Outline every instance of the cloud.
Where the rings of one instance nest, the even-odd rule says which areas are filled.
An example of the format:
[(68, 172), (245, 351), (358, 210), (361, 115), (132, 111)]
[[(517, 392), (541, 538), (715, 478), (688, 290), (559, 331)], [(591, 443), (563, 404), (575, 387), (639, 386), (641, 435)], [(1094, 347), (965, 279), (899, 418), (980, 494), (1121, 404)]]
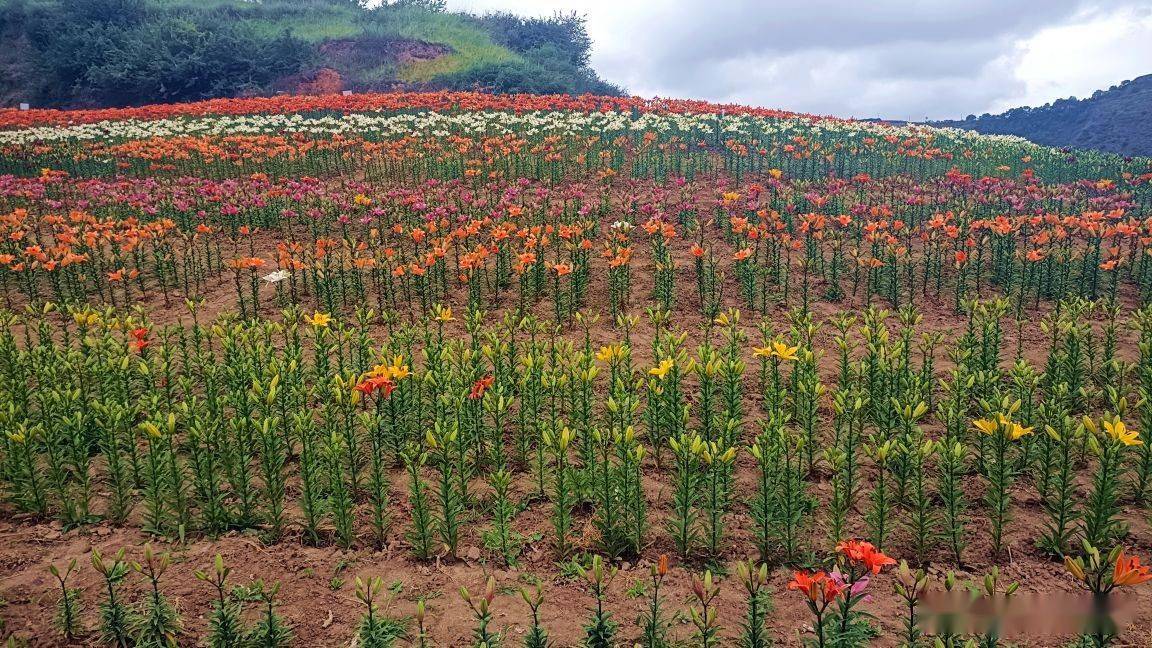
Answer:
[(1152, 72), (1152, 3), (1138, 3), (1110, 11), (1089, 11), (1072, 23), (1043, 29), (1028, 40), (1018, 43), (1016, 75), (1022, 88), (1018, 94), (1002, 98), (994, 108), (1000, 110), (1023, 105), (1035, 106), (1069, 96), (1084, 97), (1122, 81)]
[(1152, 60), (1152, 0), (965, 0), (872, 0), (868, 2), (838, 0), (449, 0), (450, 9), (475, 11), (504, 10), (527, 15), (546, 15), (558, 10), (575, 10), (586, 15), (593, 42), (592, 64), (603, 77), (643, 96), (673, 96), (752, 104), (825, 114), (913, 119), (958, 117), (1030, 103), (1043, 103), (1070, 93), (1081, 95), (1152, 70), (1139, 68)]

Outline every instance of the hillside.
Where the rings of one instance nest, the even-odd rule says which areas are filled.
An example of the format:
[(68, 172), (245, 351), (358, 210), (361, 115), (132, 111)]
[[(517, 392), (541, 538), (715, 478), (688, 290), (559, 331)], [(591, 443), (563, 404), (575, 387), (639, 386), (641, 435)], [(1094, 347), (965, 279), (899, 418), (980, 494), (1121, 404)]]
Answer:
[(483, 89), (501, 92), (619, 94), (619, 89), (600, 80), (588, 65), (589, 40), (581, 18), (569, 14), (540, 19), (501, 14), (475, 16), (445, 12), (436, 1), (407, 0), (369, 9), (347, 0), (0, 0), (0, 104), (27, 102), (37, 106), (74, 107), (125, 106), (221, 97), (410, 89)]
[(995, 115), (970, 116), (963, 120), (934, 122), (934, 125), (957, 127), (989, 134), (1009, 134), (1021, 136), (1041, 144), (1082, 149), (1094, 149), (1127, 155), (1144, 156), (1152, 155), (1152, 75), (1146, 75), (1094, 93), (1091, 97), (1078, 100), (1074, 98), (1063, 99), (1038, 107), (1020, 107)]
[[(872, 123), (696, 100), (432, 91), (234, 98), (98, 110), (0, 110), (0, 594), (0, 646), (118, 646), (475, 647), (570, 646), (882, 648), (939, 645), (1033, 648), (1144, 645), (1152, 613), (1152, 543), (1152, 161), (1090, 151), (1071, 155), (1012, 136)], [(1032, 632), (1034, 604), (1127, 606), (1114, 638), (1080, 638), (1082, 613)]]

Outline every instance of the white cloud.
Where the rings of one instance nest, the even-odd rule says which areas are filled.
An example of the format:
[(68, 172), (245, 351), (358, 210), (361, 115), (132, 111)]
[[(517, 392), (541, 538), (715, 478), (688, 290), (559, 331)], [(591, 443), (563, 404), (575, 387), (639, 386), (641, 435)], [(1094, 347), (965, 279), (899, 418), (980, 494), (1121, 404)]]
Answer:
[(1069, 24), (1043, 29), (1029, 39), (1017, 43), (1018, 58), (1015, 75), (1023, 84), (1023, 92), (1003, 99), (994, 107), (998, 110), (1024, 105), (1038, 106), (1058, 98), (1073, 96), (1082, 98), (1124, 80), (1152, 73), (1152, 4), (1138, 3), (1108, 12), (1087, 12)]
[(496, 9), (537, 16), (570, 9), (585, 15), (593, 42), (592, 65), (603, 77), (641, 96), (672, 96), (751, 104), (825, 114), (913, 119), (962, 117), (966, 114), (1000, 110), (1025, 103), (1040, 104), (1071, 94), (1081, 96), (1152, 70), (1141, 67), (1152, 63), (1152, 0), (869, 0), (452, 0), (449, 8), (481, 13)]

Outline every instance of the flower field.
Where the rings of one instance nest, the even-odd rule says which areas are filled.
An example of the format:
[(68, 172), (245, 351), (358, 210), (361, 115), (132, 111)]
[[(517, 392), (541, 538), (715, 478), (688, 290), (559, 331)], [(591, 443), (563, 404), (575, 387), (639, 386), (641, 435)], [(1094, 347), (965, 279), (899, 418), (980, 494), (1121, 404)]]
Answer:
[(217, 646), (615, 646), (1106, 645), (1146, 640), (1152, 619), (1151, 575), (1152, 385), (1152, 160), (1040, 147), (1021, 139), (675, 100), (400, 93), (226, 100), (114, 110), (0, 112), (0, 531), (0, 630), (14, 645)]

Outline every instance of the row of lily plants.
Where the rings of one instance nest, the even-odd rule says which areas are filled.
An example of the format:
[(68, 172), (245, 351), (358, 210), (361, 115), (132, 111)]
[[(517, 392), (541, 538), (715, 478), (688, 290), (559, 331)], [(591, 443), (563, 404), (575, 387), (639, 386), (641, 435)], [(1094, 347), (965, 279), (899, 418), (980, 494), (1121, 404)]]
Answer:
[[(666, 582), (671, 572), (669, 556), (662, 554), (628, 590), (644, 600), (644, 609), (629, 627), (612, 615), (609, 591), (621, 571), (597, 555), (572, 564), (573, 575), (592, 598), (579, 644), (591, 648), (613, 648), (623, 641), (640, 648), (668, 648), (679, 644), (712, 648), (734, 644), (747, 648), (767, 648), (791, 631), (805, 646), (865, 646), (880, 635), (877, 619), (868, 609), (867, 601), (882, 588), (871, 581), (898, 562), (867, 541), (843, 540), (824, 561), (830, 570), (797, 570), (787, 585), (789, 596), (799, 598), (812, 614), (806, 627), (781, 629), (773, 608), (769, 565), (751, 560), (735, 562), (732, 578), (705, 571), (691, 574), (687, 612), (674, 610)], [(191, 638), (210, 648), (245, 646), (280, 648), (297, 645), (293, 623), (278, 611), (281, 586), (256, 579), (240, 585), (219, 553), (210, 566), (193, 574), (213, 593), (203, 629), (190, 630), (161, 582), (173, 564), (172, 556), (145, 545), (140, 560), (131, 560), (123, 549), (108, 557), (95, 549), (89, 561), (100, 582), (98, 599), (87, 603), (74, 584), (82, 571), (76, 560), (47, 568), (59, 588), (54, 621), (60, 636), (70, 642), (93, 637), (103, 644), (119, 646), (176, 645)], [(546, 595), (540, 582), (510, 588), (528, 609), (525, 624), (501, 623), (496, 611), (508, 602), (498, 599), (498, 580), (490, 575), (477, 593), (461, 586), (458, 603), (437, 601), (435, 596), (409, 595), (410, 603), (397, 600), (405, 585), (397, 580), (386, 588), (380, 576), (356, 576), (354, 593), (359, 617), (353, 626), (352, 643), (371, 648), (389, 648), (398, 644), (427, 648), (433, 645), (437, 617), (454, 604), (468, 609), (472, 629), (464, 645), (480, 648), (518, 645), (527, 648), (557, 646), (542, 613)], [(901, 601), (899, 618), (889, 619), (902, 645), (994, 646), (1021, 633), (980, 611), (994, 605), (1008, 618), (1019, 583), (1006, 581), (995, 567), (979, 580), (963, 581), (950, 571), (938, 582), (902, 560), (892, 573), (892, 595)], [(1085, 544), (1086, 558), (1066, 558), (1066, 568), (1082, 592), (1100, 602), (1120, 591), (1152, 580), (1152, 569), (1119, 548), (1106, 555)], [(1080, 626), (1076, 645), (1107, 646), (1118, 641), (1118, 628), (1109, 616)], [(738, 609), (721, 608), (721, 586), (738, 588), (743, 603)], [(933, 610), (924, 602), (935, 596), (964, 602), (946, 611)], [(145, 585), (137, 600), (132, 600), (124, 585), (133, 575)], [(94, 602), (95, 614), (86, 608)]]
[(36, 179), (0, 178), (0, 285), (8, 308), (43, 302), (108, 304), (121, 307), (149, 298), (169, 304), (210, 294), (223, 279), (231, 282), (243, 317), (312, 299), (325, 312), (349, 311), (354, 304), (427, 314), (436, 303), (465, 302), (470, 309), (525, 308), (545, 298), (554, 302), (554, 318), (562, 323), (585, 304), (590, 283), (607, 281), (605, 311), (613, 318), (650, 304), (665, 310), (691, 309), (714, 318), (728, 296), (752, 312), (808, 306), (815, 301), (886, 302), (892, 308), (924, 298), (950, 301), (958, 312), (963, 301), (998, 293), (1012, 297), (1015, 313), (1069, 296), (1116, 300), (1130, 289), (1139, 301), (1152, 294), (1152, 227), (1130, 195), (1105, 182), (1041, 185), (952, 174), (918, 185), (905, 178), (875, 179), (866, 175), (811, 183), (772, 170), (747, 182), (724, 178), (609, 184), (573, 182), (558, 186), (524, 179), (473, 186), (462, 180), (403, 186), (309, 179), (275, 182), (264, 176), (222, 182), (193, 178), (171, 180), (75, 180), (62, 171), (46, 171)]
[[(1146, 309), (1124, 317), (1117, 305), (1064, 301), (1037, 324), (1048, 349), (1041, 365), (1027, 359), (1022, 334), (1006, 349), (1007, 310), (1008, 301), (969, 302), (964, 327), (952, 340), (923, 328), (918, 310), (842, 312), (823, 322), (798, 309), (782, 327), (767, 319), (748, 325), (734, 309), (690, 330), (674, 327), (665, 311), (619, 319), (617, 342), (593, 343), (598, 317), (577, 311), (567, 327), (533, 316), (496, 318), (437, 306), (429, 318), (413, 322), (364, 309), (348, 319), (288, 309), (278, 319), (241, 319), (232, 313), (204, 322), (194, 303), (182, 324), (158, 326), (137, 315), (81, 308), (57, 318), (50, 304), (37, 312), (4, 315), (0, 340), (5, 431), (0, 466), (7, 499), (20, 509), (75, 527), (105, 519), (169, 538), (257, 528), (267, 541), (378, 547), (399, 536), (419, 560), (456, 555), (463, 537), (482, 527), (484, 543), (506, 564), (515, 563), (532, 530), (516, 527), (525, 506), (548, 511), (548, 541), (558, 560), (590, 548), (616, 559), (668, 545), (680, 558), (708, 562), (753, 547), (763, 560), (802, 565), (818, 549), (858, 533), (882, 550), (899, 546), (913, 563), (989, 561), (965, 550), (975, 541), (991, 543), (991, 562), (1000, 561), (1023, 492), (1041, 502), (1046, 530), (1035, 539), (1036, 550), (1058, 556), (1075, 554), (1083, 542), (1110, 549), (1127, 536), (1126, 506), (1142, 511), (1152, 489), (1152, 453), (1135, 430), (1147, 428), (1152, 371), (1152, 317)], [(1118, 351), (1127, 331), (1139, 331), (1139, 359), (1127, 362)], [(593, 539), (576, 531), (586, 518), (598, 529)], [(381, 325), (389, 334), (381, 342), (372, 333)], [(733, 499), (736, 484), (749, 496)]]
[(0, 131), (1, 170), (28, 175), (43, 165), (89, 176), (113, 173), (209, 175), (214, 177), (262, 171), (275, 175), (325, 175), (355, 167), (374, 173), (398, 173), (424, 177), (490, 176), (512, 173), (553, 179), (579, 173), (638, 174), (645, 176), (687, 175), (721, 166), (736, 175), (770, 166), (782, 167), (791, 174), (814, 180), (832, 173), (845, 178), (862, 171), (877, 175), (907, 173), (919, 178), (943, 175), (951, 165), (966, 173), (1004, 172), (1039, 175), (1051, 183), (1091, 177), (1146, 185), (1152, 171), (1147, 159), (1043, 147), (1017, 137), (981, 135), (970, 131), (823, 118), (771, 111), (702, 106), (688, 111), (669, 105), (594, 108), (556, 102), (551, 108), (498, 106), (450, 108), (410, 99), (416, 104), (337, 112), (317, 108), (310, 99), (290, 99), (253, 112), (242, 107), (246, 100), (221, 101), (199, 114), (138, 116), (108, 112), (103, 120), (72, 112), (68, 123), (60, 123), (54, 114), (29, 115), (28, 123)]

